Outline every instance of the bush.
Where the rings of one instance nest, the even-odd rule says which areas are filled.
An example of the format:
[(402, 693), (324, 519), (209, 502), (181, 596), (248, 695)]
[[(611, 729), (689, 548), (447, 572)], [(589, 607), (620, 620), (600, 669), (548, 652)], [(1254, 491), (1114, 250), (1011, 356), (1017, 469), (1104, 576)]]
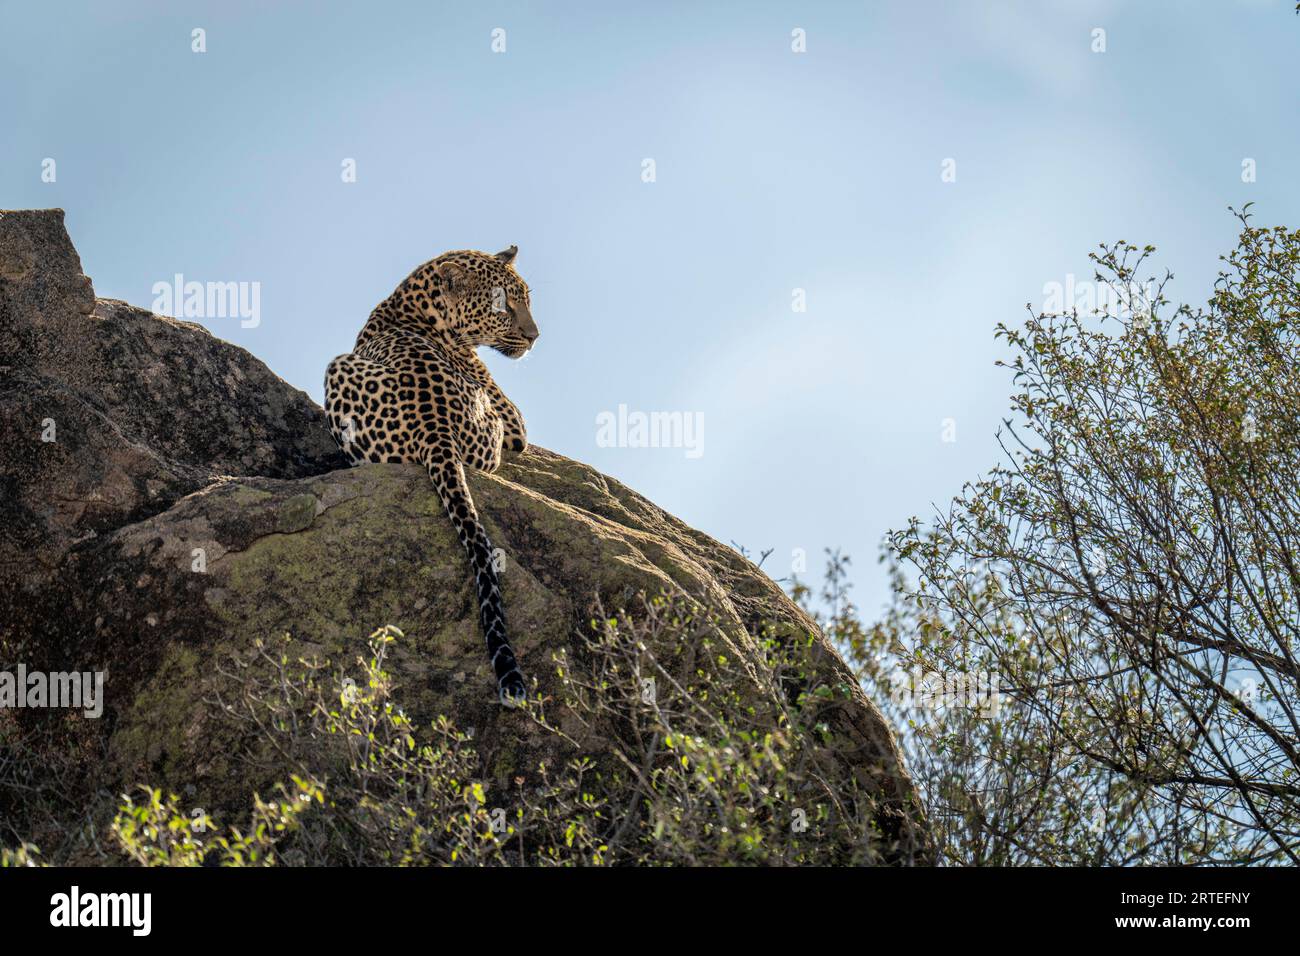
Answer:
[(915, 667), (939, 680), (987, 672), (998, 687), (999, 713), (983, 716), (965, 707), (906, 706), (896, 712), (945, 857), (960, 864), (1268, 864), (1300, 862), (1300, 695), (1296, 661), (1300, 599), (1300, 491), (1300, 230), (1255, 228), (1243, 211), (1238, 245), (1225, 261), (1207, 308), (1173, 307), (1163, 294), (1169, 279), (1141, 278), (1153, 249), (1120, 242), (1094, 255), (1098, 277), (1120, 296), (1119, 314), (1032, 315), (1023, 327), (998, 329), (1013, 349), (1014, 413), (1000, 437), (1006, 459), (926, 525), (916, 520), (891, 536), (890, 559), (913, 573), (885, 621), (872, 630), (832, 624), (884, 698), (904, 684), (873, 661), (885, 651), (899, 672)]
[[(660, 597), (641, 601), (636, 614), (598, 612), (572, 649), (556, 656), (564, 729), (550, 719), (542, 702), (529, 702), (518, 717), (565, 741), (571, 757), (562, 767), (538, 767), (539, 785), (524, 788), (520, 777), (508, 798), (487, 791), (484, 754), (445, 716), (417, 728), (397, 703), (385, 660), (402, 634), (392, 627), (375, 631), (354, 678), (324, 662), (292, 659), (287, 648), (258, 642), (253, 658), (231, 670), (233, 689), (216, 702), (228, 718), (245, 722), (262, 750), (286, 778), (269, 802), (255, 796), (250, 815), (240, 828), (220, 826), (201, 811), (185, 812), (178, 797), (144, 785), (122, 799), (111, 828), (116, 854), (140, 865), (670, 865), (878, 863), (883, 840), (876, 826), (876, 802), (862, 789), (823, 720), (852, 689), (821, 683), (807, 664), (814, 642), (761, 636), (760, 662), (735, 660), (710, 613), (692, 601)], [(585, 751), (571, 735), (600, 741), (600, 747)], [(30, 846), (12, 855), (24, 863), (35, 851)]]

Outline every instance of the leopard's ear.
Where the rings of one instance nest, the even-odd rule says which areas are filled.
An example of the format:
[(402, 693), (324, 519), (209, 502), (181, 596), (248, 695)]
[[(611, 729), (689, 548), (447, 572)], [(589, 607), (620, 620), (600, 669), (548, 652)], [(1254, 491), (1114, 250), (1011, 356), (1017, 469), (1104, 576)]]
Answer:
[(444, 263), (438, 266), (436, 273), (444, 290), (451, 292), (459, 291), (464, 281), (464, 272), (460, 267), (452, 263)]
[(509, 265), (513, 262), (517, 254), (518, 250), (516, 245), (511, 245), (510, 247), (495, 254), (496, 258), (505, 264)]

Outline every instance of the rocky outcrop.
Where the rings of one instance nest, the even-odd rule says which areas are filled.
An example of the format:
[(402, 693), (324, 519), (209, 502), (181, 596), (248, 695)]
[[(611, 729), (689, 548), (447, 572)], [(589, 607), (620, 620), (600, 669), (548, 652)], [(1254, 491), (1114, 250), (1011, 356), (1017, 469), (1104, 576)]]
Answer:
[[(565, 743), (496, 704), (464, 558), (425, 474), (415, 466), (375, 465), (344, 469), (317, 406), (251, 356), (194, 325), (159, 317), (119, 302), (96, 300), (56, 211), (0, 213), (0, 412), (4, 419), (0, 603), (10, 647), (23, 647), (31, 663), (108, 670), (105, 751), (118, 779), (198, 788), (210, 807), (245, 804), (252, 785), (235, 763), (240, 731), (222, 722), (210, 702), (217, 689), (216, 661), (247, 649), (253, 637), (290, 633), (299, 648), (318, 650), (336, 660), (355, 659), (373, 629), (389, 623), (406, 632), (392, 662), (408, 710), (417, 717), (445, 714), (495, 748), (497, 776), (525, 774), (541, 760), (559, 763)], [(927, 860), (925, 828), (889, 727), (803, 612), (749, 561), (588, 466), (535, 448), (492, 475), (471, 475), (471, 490), (504, 561), (502, 577), (515, 649), (545, 696), (555, 694), (552, 654), (569, 645), (598, 596), (611, 608), (639, 593), (675, 592), (703, 600), (720, 611), (720, 632), (736, 660), (758, 663), (755, 629), (766, 623), (790, 634), (816, 634), (815, 666), (852, 693), (828, 718), (844, 758), (882, 805), (879, 825), (903, 861)], [(599, 740), (578, 740), (580, 746), (599, 751)]]
[(61, 210), (0, 212), (0, 426), (6, 439), (0, 449), (0, 575), (16, 575), (26, 583), (42, 580), (72, 544), (157, 512), (222, 475), (257, 475), (291, 478), (323, 473), (345, 464), (316, 407), (305, 394), (287, 385), (247, 352), (215, 338), (199, 325), (165, 318), (114, 300), (97, 300), (65, 229)]

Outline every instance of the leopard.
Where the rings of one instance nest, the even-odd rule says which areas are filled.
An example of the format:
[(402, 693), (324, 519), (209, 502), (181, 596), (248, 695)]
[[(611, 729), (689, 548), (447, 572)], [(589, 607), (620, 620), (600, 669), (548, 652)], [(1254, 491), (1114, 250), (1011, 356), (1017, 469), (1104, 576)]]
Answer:
[(513, 360), (526, 356), (540, 335), (532, 315), (529, 287), (515, 269), (517, 245), (494, 254), (469, 249), (445, 252), (415, 268), (369, 315), (350, 352), (336, 357), (326, 366), (325, 411), (331, 433), (353, 466), (368, 463), (417, 463), (426, 470), (467, 558), (474, 580), (479, 619), (500, 702), (513, 707), (525, 702), (528, 689), (508, 637), (497, 557), (469, 490), (465, 468), (494, 474), (507, 456), (515, 457), (528, 450), (527, 429), (520, 411), (495, 382), (477, 349), (486, 346)]

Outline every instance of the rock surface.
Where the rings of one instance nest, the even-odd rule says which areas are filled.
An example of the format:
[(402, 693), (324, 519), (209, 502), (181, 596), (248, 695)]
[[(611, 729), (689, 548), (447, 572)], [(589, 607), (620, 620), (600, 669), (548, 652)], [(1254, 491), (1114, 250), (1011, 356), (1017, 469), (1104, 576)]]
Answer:
[(316, 406), (245, 351), (215, 338), (199, 325), (161, 317), (115, 300), (97, 300), (63, 225), (62, 210), (0, 212), (0, 422), (6, 440), (0, 450), (0, 575), (40, 573), (56, 566), (71, 544), (162, 510), (221, 475), (259, 475), (290, 478), (322, 473), (345, 464)]
[[(504, 754), (495, 771), (503, 778), (561, 758), (559, 740), (496, 704), (464, 557), (424, 472), (416, 466), (374, 465), (345, 469), (317, 406), (247, 353), (192, 325), (95, 297), (57, 211), (0, 212), (0, 415), (3, 419), (0, 605), (10, 646), (24, 646), (28, 664), (108, 670), (105, 749), (121, 780), (198, 787), (212, 806), (245, 805), (251, 785), (232, 765), (238, 734), (214, 716), (215, 661), (248, 649), (253, 638), (290, 633), (297, 643), (346, 662), (364, 651), (367, 634), (387, 623), (406, 632), (391, 663), (413, 716), (447, 715)], [(504, 551), (503, 588), (516, 652), (544, 694), (555, 689), (551, 654), (569, 645), (598, 594), (611, 608), (640, 592), (676, 591), (722, 608), (722, 628), (738, 660), (758, 659), (751, 631), (765, 621), (799, 634), (817, 629), (774, 583), (741, 555), (685, 525), (628, 488), (579, 463), (536, 447), (492, 475), (470, 475), (471, 488), (493, 542)], [(819, 634), (816, 665), (856, 692), (831, 718), (857, 775), (881, 799), (881, 830), (904, 846), (899, 861), (928, 859), (926, 831), (889, 727)], [(41, 441), (52, 420), (54, 441)]]

